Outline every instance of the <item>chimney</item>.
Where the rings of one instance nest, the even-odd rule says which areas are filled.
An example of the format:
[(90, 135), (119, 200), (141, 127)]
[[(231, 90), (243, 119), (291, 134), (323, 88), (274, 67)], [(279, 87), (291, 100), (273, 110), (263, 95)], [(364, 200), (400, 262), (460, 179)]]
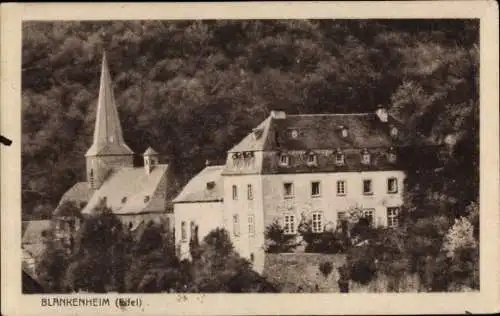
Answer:
[(272, 110), (270, 113), (271, 118), (276, 119), (286, 119), (286, 113), (283, 111), (276, 110)]
[(376, 114), (381, 122), (386, 123), (388, 120), (388, 114), (387, 109), (380, 105), (379, 105), (376, 111)]

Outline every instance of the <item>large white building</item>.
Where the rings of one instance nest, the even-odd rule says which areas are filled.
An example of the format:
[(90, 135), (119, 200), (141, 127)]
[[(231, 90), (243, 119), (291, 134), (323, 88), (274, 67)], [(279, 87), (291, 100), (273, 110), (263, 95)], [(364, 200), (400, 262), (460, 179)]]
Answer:
[(354, 207), (360, 208), (364, 214), (376, 226), (397, 226), (397, 215), (402, 202), (403, 183), (405, 175), (397, 159), (402, 127), (382, 107), (373, 113), (301, 115), (288, 115), (281, 111), (274, 111), (238, 144), (228, 151), (225, 166), (209, 166), (194, 177), (174, 200), (176, 242), (182, 258), (189, 257), (189, 239), (196, 233), (199, 240), (216, 227), (221, 227), (227, 230), (237, 251), (252, 262), (257, 271), (262, 271), (264, 263), (265, 229), (276, 220), (282, 226), (287, 234), (296, 234), (301, 220), (306, 219), (312, 222), (313, 231), (320, 232), (326, 228), (335, 227), (346, 211)]

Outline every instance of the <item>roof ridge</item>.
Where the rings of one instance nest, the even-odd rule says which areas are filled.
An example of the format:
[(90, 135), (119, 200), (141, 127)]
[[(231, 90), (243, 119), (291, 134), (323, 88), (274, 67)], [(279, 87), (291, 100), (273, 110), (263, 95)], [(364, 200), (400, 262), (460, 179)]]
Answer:
[(349, 116), (354, 115), (358, 116), (369, 115), (375, 115), (375, 113), (369, 112), (361, 112), (359, 113), (332, 113), (314, 114), (287, 114), (287, 118), (289, 116), (299, 117), (304, 116)]

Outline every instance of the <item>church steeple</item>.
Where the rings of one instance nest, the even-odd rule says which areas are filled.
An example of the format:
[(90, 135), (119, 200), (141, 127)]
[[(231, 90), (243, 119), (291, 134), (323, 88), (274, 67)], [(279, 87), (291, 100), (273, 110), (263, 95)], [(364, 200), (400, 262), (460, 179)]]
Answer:
[(106, 54), (103, 54), (100, 83), (100, 86), (96, 116), (93, 144), (87, 152), (86, 156), (98, 155), (102, 154), (107, 155), (114, 155), (133, 154), (133, 152), (127, 145), (124, 140), (121, 126), (112, 88), (112, 82), (107, 63)]
[(106, 55), (104, 52), (102, 62), (100, 85), (96, 115), (95, 128), (93, 138), (93, 142), (86, 154), (87, 166), (87, 177), (89, 184), (92, 189), (98, 189), (110, 171), (119, 167), (129, 166), (133, 166), (133, 157), (134, 153), (125, 143), (118, 113), (113, 92), (111, 78), (107, 63)]

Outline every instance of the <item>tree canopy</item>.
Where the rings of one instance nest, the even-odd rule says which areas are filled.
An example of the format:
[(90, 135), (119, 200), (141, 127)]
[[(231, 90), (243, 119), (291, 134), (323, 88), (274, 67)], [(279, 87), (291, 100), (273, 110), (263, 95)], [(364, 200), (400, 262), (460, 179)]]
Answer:
[(478, 20), (442, 20), (232, 20), (65, 22), (24, 22), (23, 28), (22, 73), (22, 161), (23, 213), (25, 217), (46, 217), (54, 208), (63, 193), (77, 181), (84, 181), (84, 154), (90, 145), (94, 125), (102, 51), (106, 50), (126, 141), (139, 154), (151, 145), (180, 171), (181, 182), (185, 182), (202, 168), (207, 159), (216, 163), (224, 161), (226, 151), (268, 115), (271, 109), (281, 109), (291, 113), (335, 113), (372, 111), (381, 103), (414, 131), (415, 138), (450, 143), (444, 169), (410, 178), (409, 186), (442, 192), (448, 200), (477, 201), (478, 158), (479, 152), (478, 129), (479, 120), (478, 75)]

